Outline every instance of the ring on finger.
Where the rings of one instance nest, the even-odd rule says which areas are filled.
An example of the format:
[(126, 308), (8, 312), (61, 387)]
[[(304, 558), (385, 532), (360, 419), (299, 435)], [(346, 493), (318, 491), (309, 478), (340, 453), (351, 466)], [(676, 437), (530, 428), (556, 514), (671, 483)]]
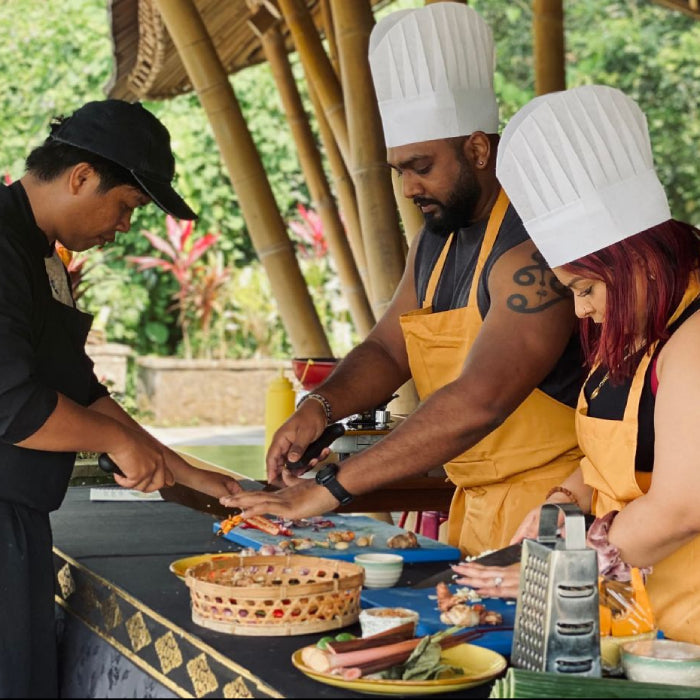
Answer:
[(504, 580), (502, 576), (496, 576), (494, 579), (494, 583), (495, 587), (500, 587)]

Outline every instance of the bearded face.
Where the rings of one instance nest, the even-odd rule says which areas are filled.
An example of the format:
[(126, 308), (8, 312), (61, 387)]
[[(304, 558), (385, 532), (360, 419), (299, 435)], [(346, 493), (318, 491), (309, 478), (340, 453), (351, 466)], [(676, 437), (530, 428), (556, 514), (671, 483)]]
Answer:
[(424, 206), (433, 205), (432, 211), (423, 212), (426, 228), (439, 235), (448, 235), (457, 229), (465, 226), (472, 222), (474, 215), (474, 210), (481, 193), (481, 189), (464, 155), (457, 154), (460, 168), (458, 177), (451, 192), (444, 198), (444, 202), (421, 196), (414, 196), (413, 201), (418, 206)]

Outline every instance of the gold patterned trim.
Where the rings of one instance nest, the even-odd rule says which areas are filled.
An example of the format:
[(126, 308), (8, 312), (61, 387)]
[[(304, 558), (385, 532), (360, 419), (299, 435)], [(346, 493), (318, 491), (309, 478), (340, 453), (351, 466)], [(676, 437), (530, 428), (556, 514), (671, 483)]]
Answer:
[(137, 666), (180, 697), (196, 697), (279, 698), (284, 696), (249, 671), (148, 607), (122, 589), (96, 574), (54, 547), (54, 558), (58, 590), (55, 601), (68, 612)]

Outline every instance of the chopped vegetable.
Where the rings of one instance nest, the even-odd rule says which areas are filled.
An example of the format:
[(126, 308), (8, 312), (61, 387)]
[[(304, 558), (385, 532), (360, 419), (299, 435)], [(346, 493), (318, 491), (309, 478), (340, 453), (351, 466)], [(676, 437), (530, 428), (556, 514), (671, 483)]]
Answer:
[(317, 649), (325, 650), (327, 649), (327, 645), (336, 640), (331, 636), (323, 636), (316, 644)]
[(349, 641), (355, 639), (356, 639), (356, 635), (353, 634), (348, 632), (341, 632), (335, 636), (335, 640), (338, 641)]

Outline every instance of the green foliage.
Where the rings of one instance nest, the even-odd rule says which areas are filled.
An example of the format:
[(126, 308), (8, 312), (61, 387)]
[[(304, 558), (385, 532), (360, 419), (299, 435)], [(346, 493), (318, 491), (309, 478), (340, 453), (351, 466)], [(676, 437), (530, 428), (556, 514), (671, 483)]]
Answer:
[[(564, 5), (567, 87), (593, 83), (607, 84), (620, 89), (636, 100), (647, 117), (658, 175), (665, 187), (674, 217), (700, 225), (700, 182), (697, 176), (696, 156), (700, 143), (700, 124), (697, 96), (700, 92), (700, 22), (683, 14), (644, 0), (568, 0)], [(532, 53), (532, 2), (526, 0), (504, 3), (497, 0), (474, 0), (470, 4), (485, 17), (494, 31), (497, 56), (496, 90), (500, 100), (502, 124), (535, 95)]]
[[(648, 118), (658, 170), (676, 217), (700, 224), (700, 183), (695, 162), (700, 141), (700, 122), (696, 97), (700, 92), (700, 22), (645, 0), (568, 0), (564, 3), (568, 85), (599, 82), (619, 87), (638, 101)], [(26, 153), (45, 138), (51, 116), (68, 113), (89, 99), (102, 99), (114, 65), (106, 1), (95, 0), (0, 0), (0, 174), (6, 170), (14, 180), (22, 175)], [(196, 95), (192, 94), (146, 105), (169, 127), (177, 162), (178, 188), (200, 215), (196, 231), (219, 233), (216, 263), (231, 269), (233, 274), (221, 292), (222, 310), (212, 322), (209, 344), (215, 357), (288, 356), (292, 350), (272, 299), (269, 284), (252, 246), (237, 198), (210, 127)], [(103, 250), (94, 252), (80, 303), (93, 314), (110, 341), (128, 343), (138, 354), (178, 354), (182, 347), (182, 331), (171, 299), (178, 286), (173, 279), (157, 270), (138, 271), (127, 263), (127, 257), (152, 254), (151, 244), (140, 232), (162, 229), (163, 213), (153, 205), (136, 211), (131, 231)], [(296, 204), (308, 206), (310, 197), (302, 177), (295, 148), (268, 65), (249, 68), (232, 77), (232, 84), (266, 170), (283, 220), (291, 221), (297, 217)], [(500, 101), (502, 125), (534, 95), (531, 0), (473, 0), (469, 3), (487, 19), (495, 34), (497, 58), (496, 89)], [(344, 354), (356, 339), (330, 258), (300, 258), (300, 265), (336, 356)], [(382, 7), (377, 16), (403, 8), (423, 6), (425, 0), (397, 0)], [(292, 55), (293, 73), (300, 79), (299, 61)], [(195, 337), (193, 352), (203, 351)], [(307, 105), (304, 84), (299, 86)]]

